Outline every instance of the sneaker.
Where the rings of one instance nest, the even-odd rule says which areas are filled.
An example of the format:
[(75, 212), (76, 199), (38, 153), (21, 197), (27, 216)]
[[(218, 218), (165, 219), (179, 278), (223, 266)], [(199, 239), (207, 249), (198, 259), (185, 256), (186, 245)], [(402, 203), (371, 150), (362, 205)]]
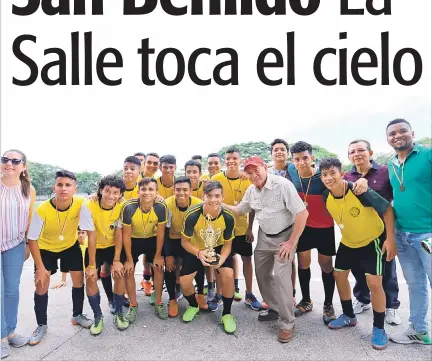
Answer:
[(169, 317), (173, 318), (178, 316), (178, 304), (176, 300), (174, 299), (169, 301), (168, 312)]
[(181, 291), (177, 291), (176, 290), (175, 295), (177, 302), (179, 302), (183, 297), (183, 295)]
[(341, 314), (338, 318), (332, 321), (327, 326), (331, 329), (340, 329), (340, 328), (356, 326), (357, 322), (357, 317), (351, 318), (344, 314)]
[(365, 311), (371, 308), (371, 303), (367, 304), (365, 304), (361, 302), (356, 299), (355, 299), (353, 303), (353, 308), (354, 314), (360, 314)]
[(261, 302), (262, 310), (268, 310), (269, 308), (268, 304), (263, 300)]
[(72, 317), (71, 321), (73, 325), (79, 325), (83, 327), (84, 328), (89, 328), (93, 325), (93, 321), (90, 319), (84, 314), (81, 314), (74, 317)]
[(258, 301), (254, 295), (255, 294), (249, 293), (251, 294), (246, 293), (244, 303), (248, 306), (252, 308), (253, 310), (258, 311), (262, 310), (262, 306), (260, 302)]
[(269, 308), (268, 310), (265, 310), (259, 313), (258, 318), (259, 321), (267, 321), (278, 320), (279, 318), (279, 313), (276, 311)]
[(102, 316), (95, 319), (91, 327), (90, 328), (90, 333), (95, 336), (100, 334), (102, 332), (103, 328), (103, 318)]
[(205, 285), (203, 289), (203, 294), (206, 295), (208, 294), (208, 285)]
[(313, 310), (313, 304), (312, 300), (307, 301), (301, 300), (295, 307), (295, 313), (294, 311), (296, 317), (300, 316)]
[(154, 290), (151, 294), (150, 298), (149, 299), (149, 304), (151, 305), (155, 305), (155, 294)]
[(378, 327), (373, 327), (372, 337), (371, 344), (372, 342), (372, 347), (377, 350), (382, 350), (386, 348), (388, 344), (388, 337), (384, 329), (376, 328)]
[(9, 343), (4, 341), (2, 341), (1, 344), (1, 359), (8, 357), (10, 354), (10, 350)]
[(332, 304), (325, 304), (323, 307), (323, 321), (325, 325), (328, 325), (331, 321), (336, 320), (336, 317), (334, 309)]
[(209, 308), (209, 306), (206, 300), (204, 295), (202, 295), (198, 294), (196, 298), (197, 300), (198, 305), (201, 311), (202, 310), (208, 310)]
[(29, 343), (31, 346), (38, 344), (46, 333), (48, 328), (48, 326), (46, 325), (39, 325), (35, 330), (30, 338)]
[(431, 340), (431, 336), (430, 332), (428, 332), (420, 333), (415, 330), (411, 324), (407, 330), (400, 332), (390, 336), (390, 340), (396, 343), (403, 344), (412, 344), (417, 343), (419, 344), (430, 345), (432, 344)]
[(212, 288), (208, 290), (207, 297), (207, 302), (211, 302), (214, 298), (216, 293), (215, 292), (214, 288)]
[(13, 347), (15, 348), (19, 348), (24, 346), (27, 345), (30, 339), (29, 337), (25, 337), (17, 334), (14, 334), (14, 336), (12, 339), (8, 339), (8, 344)]
[(223, 303), (222, 300), (222, 296), (218, 294), (216, 294), (214, 298), (211, 302), (208, 303), (208, 310), (213, 311), (211, 312), (216, 312)]
[(153, 307), (155, 307), (155, 311), (157, 315), (160, 319), (164, 320), (168, 319), (168, 313), (162, 302), (157, 304)]
[(239, 289), (235, 289), (234, 296), (234, 300), (236, 301), (240, 301), (242, 300), (242, 296)]
[(237, 327), (236, 322), (236, 320), (234, 316), (230, 314), (225, 314), (227, 315), (222, 316), (221, 321), (224, 327), (224, 331), (229, 334), (231, 334), (235, 332)]
[(393, 325), (400, 325), (401, 323), (401, 319), (398, 313), (398, 311), (397, 309), (388, 308), (386, 311), (385, 319), (388, 324)]
[(189, 306), (188, 307), (183, 315), (182, 319), (183, 319), (184, 322), (191, 322), (199, 311), (199, 307), (195, 307)]
[(151, 296), (152, 292), (152, 285), (150, 281), (143, 280), (141, 283), (142, 288), (144, 291), (146, 296)]
[(116, 314), (113, 320), (113, 322), (119, 330), (124, 330), (128, 328), (129, 326), (129, 322), (122, 313), (120, 314)]
[(128, 323), (133, 323), (136, 319), (138, 312), (138, 306), (131, 306), (128, 311), (126, 315), (125, 316), (126, 321), (130, 322)]
[(109, 302), (109, 305), (108, 303), (110, 313), (114, 315), (116, 311), (115, 307), (114, 302)]

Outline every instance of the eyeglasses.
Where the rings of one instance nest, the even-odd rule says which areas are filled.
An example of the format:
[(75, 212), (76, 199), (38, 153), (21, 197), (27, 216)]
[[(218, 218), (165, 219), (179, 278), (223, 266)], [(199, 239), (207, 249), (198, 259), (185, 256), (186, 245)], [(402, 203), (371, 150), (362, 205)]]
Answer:
[(24, 163), (22, 159), (11, 159), (7, 157), (1, 157), (1, 162), (2, 164), (6, 164), (10, 161), (11, 161), (12, 165), (16, 166), (20, 164), (20, 163)]

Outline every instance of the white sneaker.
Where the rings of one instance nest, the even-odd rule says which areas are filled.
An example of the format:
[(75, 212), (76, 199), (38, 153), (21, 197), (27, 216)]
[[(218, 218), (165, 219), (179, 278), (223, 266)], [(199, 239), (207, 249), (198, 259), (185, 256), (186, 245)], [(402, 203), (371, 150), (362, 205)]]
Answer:
[(385, 319), (388, 324), (393, 325), (400, 325), (401, 323), (401, 319), (398, 313), (397, 309), (388, 308), (386, 311)]
[(362, 303), (355, 299), (353, 303), (353, 310), (355, 314), (360, 314), (365, 311), (371, 308), (371, 303), (367, 304)]
[(430, 332), (420, 333), (416, 332), (411, 324), (408, 329), (401, 332), (399, 332), (390, 336), (390, 340), (396, 343), (405, 344), (411, 344), (418, 343), (416, 344), (432, 345)]

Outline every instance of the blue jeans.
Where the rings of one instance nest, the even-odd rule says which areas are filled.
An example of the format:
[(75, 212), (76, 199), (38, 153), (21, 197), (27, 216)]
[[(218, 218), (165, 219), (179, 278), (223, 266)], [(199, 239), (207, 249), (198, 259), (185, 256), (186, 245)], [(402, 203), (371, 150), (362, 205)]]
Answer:
[(19, 298), (19, 290), (20, 280), (25, 259), (25, 253), (26, 245), (24, 241), (17, 246), (11, 249), (1, 253), (1, 337), (2, 339), (15, 332), (17, 321)]
[(429, 303), (428, 290), (428, 278), (430, 287), (432, 288), (432, 274), (431, 265), (432, 257), (421, 246), (421, 241), (431, 237), (431, 233), (427, 233), (419, 234), (407, 232), (403, 232), (396, 229), (396, 243), (398, 252), (398, 256), (401, 267), (409, 289), (410, 311), (410, 315), (409, 320), (417, 332), (425, 332), (429, 331), (429, 323), (427, 317)]

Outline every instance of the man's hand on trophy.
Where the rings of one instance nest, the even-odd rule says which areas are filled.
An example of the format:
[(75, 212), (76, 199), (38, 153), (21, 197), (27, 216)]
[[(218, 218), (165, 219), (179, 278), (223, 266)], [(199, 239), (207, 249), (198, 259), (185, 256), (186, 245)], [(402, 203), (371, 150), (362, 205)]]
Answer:
[(175, 270), (176, 268), (175, 258), (173, 256), (169, 256), (165, 258), (165, 262), (166, 260), (165, 267), (168, 272), (171, 272)]
[(210, 256), (208, 254), (206, 250), (200, 250), (198, 253), (198, 257), (204, 266), (209, 267), (212, 260)]
[(153, 263), (153, 267), (157, 269), (163, 269), (164, 263), (164, 258), (160, 255), (155, 255)]

